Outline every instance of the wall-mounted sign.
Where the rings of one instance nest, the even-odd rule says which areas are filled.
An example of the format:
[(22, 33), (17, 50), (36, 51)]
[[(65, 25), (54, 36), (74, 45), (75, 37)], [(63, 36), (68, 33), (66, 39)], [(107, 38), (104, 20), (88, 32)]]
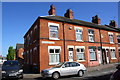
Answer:
[(42, 41), (43, 44), (55, 44), (55, 42), (47, 41)]

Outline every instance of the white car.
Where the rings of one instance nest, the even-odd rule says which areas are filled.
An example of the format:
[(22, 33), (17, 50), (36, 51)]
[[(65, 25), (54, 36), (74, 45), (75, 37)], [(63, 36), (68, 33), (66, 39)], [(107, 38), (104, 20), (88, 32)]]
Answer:
[(86, 70), (86, 68), (83, 64), (76, 62), (62, 62), (64, 63), (60, 63), (58, 64), (54, 67), (47, 69), (42, 70), (41, 74), (43, 78), (50, 77), (55, 78), (53, 79), (57, 79), (61, 76), (73, 75), (77, 75), (76, 74), (81, 77), (83, 76)]

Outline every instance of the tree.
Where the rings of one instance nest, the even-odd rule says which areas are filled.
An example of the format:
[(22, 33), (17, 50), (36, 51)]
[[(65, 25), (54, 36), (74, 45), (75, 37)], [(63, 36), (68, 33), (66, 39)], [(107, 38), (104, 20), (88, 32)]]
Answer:
[(12, 46), (10, 46), (8, 50), (7, 60), (14, 60), (15, 58), (15, 48), (14, 50)]

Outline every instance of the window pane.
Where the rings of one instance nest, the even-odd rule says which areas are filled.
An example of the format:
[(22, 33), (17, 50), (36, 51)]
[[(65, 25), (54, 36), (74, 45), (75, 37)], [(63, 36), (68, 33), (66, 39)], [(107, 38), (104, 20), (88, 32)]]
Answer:
[(58, 32), (56, 31), (50, 31), (50, 37), (54, 38), (58, 38)]
[(96, 54), (95, 49), (89, 49), (90, 53), (90, 60), (96, 60)]
[(82, 40), (82, 30), (76, 30), (76, 40)]
[(77, 60), (85, 60), (84, 53), (84, 49), (82, 48), (77, 48), (76, 51), (77, 54), (76, 55)]
[(50, 49), (50, 53), (54, 53), (54, 49)]
[(77, 60), (84, 60), (84, 53), (77, 53)]
[(73, 48), (69, 48), (69, 51), (73, 51)]
[(75, 50), (78, 52), (80, 52), (80, 49)]
[[(49, 60), (50, 63), (56, 63), (60, 62), (60, 56), (59, 52), (60, 54), (60, 49), (50, 49)], [(54, 53), (54, 54), (53, 55), (53, 53)]]
[(114, 49), (111, 49), (111, 53), (109, 54), (111, 54), (111, 58), (116, 58), (115, 51)]
[(58, 38), (58, 27), (56, 26), (50, 26), (50, 37), (53, 38)]
[(60, 51), (60, 49), (55, 49), (55, 53), (59, 53)]

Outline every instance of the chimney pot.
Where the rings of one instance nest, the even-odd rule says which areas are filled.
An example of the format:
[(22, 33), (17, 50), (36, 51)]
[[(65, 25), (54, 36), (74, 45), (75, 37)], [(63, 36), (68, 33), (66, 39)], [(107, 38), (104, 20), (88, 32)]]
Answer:
[(117, 27), (117, 25), (115, 21), (116, 20), (111, 20), (109, 24), (109, 25), (113, 27)]
[(48, 12), (49, 15), (55, 15), (55, 8), (53, 4), (50, 6), (50, 10)]
[(99, 19), (98, 15), (94, 16), (92, 18), (92, 23), (100, 24), (100, 17)]
[(72, 19), (73, 19), (73, 11), (70, 9), (68, 9), (64, 15), (64, 17), (66, 17)]

